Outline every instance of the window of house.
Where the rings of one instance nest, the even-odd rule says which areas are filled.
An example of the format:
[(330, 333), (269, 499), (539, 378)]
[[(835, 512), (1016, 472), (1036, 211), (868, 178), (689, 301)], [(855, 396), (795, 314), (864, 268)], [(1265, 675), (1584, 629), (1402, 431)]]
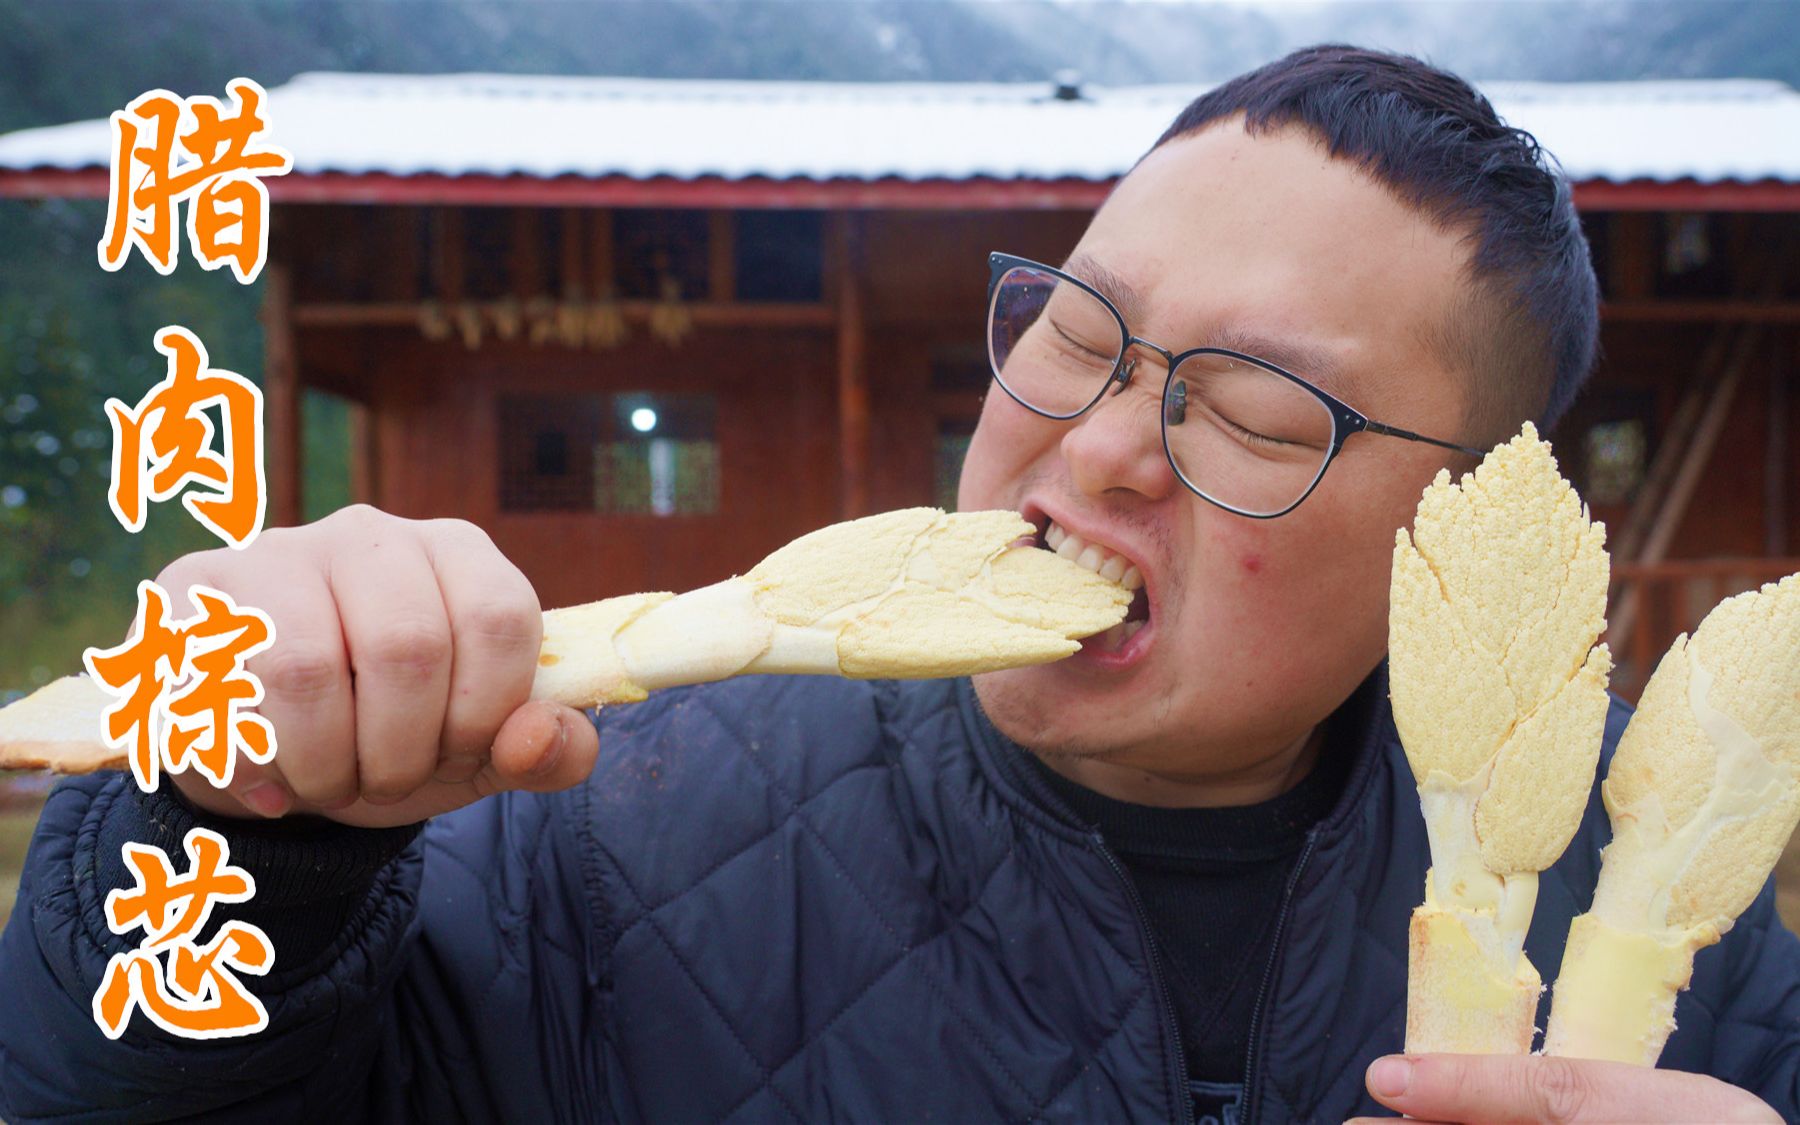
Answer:
[(735, 212), (732, 217), (735, 270), (734, 284), (737, 299), (748, 302), (816, 302), (823, 298), (823, 215), (818, 211), (763, 210)]
[(709, 216), (705, 210), (679, 209), (633, 209), (612, 211), (614, 253), (613, 258), (618, 295), (628, 299), (663, 299), (663, 281), (672, 279), (682, 300), (692, 301), (709, 297)]
[(1741, 283), (1733, 270), (1734, 261), (1741, 263), (1741, 258), (1719, 250), (1729, 243), (1727, 215), (1710, 213), (1663, 212), (1657, 216), (1655, 247), (1658, 251), (1656, 295), (1662, 297), (1724, 297), (1733, 294)]
[(948, 511), (956, 510), (957, 493), (963, 464), (975, 427), (974, 418), (942, 418), (938, 422), (934, 453), (934, 505)]
[(676, 515), (716, 513), (719, 502), (719, 453), (715, 430), (715, 406), (713, 396), (628, 393), (611, 396), (611, 425), (605, 438), (594, 446), (595, 510), (626, 514)]
[(1635, 418), (1595, 424), (1586, 430), (1583, 443), (1585, 485), (1580, 492), (1591, 505), (1623, 504), (1630, 501), (1643, 481), (1647, 465), (1647, 442), (1644, 421)]
[(512, 261), (514, 224), (513, 213), (508, 209), (493, 207), (469, 207), (461, 210), (463, 243), (462, 250), (463, 296), (472, 300), (492, 300), (506, 296), (511, 292), (514, 283), (509, 270)]
[(676, 516), (717, 513), (720, 505), (720, 470), (715, 398), (711, 395), (621, 392), (609, 394), (503, 396), (500, 402), (501, 506), (504, 511), (584, 511), (620, 515)]

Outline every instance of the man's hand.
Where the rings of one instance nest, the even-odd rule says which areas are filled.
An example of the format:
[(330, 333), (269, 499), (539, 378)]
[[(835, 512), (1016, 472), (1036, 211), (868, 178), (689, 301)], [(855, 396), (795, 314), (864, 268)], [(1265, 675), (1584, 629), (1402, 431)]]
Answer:
[(1781, 1122), (1782, 1118), (1756, 1096), (1708, 1076), (1613, 1062), (1538, 1056), (1425, 1054), (1384, 1056), (1370, 1065), (1365, 1081), (1370, 1094), (1385, 1105), (1414, 1119), (1460, 1125), (1512, 1122), (1574, 1123), (1579, 1122)]
[(169, 778), (190, 802), (214, 814), (243, 817), (312, 813), (350, 824), (374, 827), (412, 823), (506, 790), (554, 791), (577, 784), (591, 772), (599, 748), (595, 728), (580, 712), (548, 701), (527, 702), (539, 655), (542, 620), (538, 599), (529, 582), (477, 526), (460, 520), (407, 520), (358, 504), (305, 527), (268, 529), (244, 550), (218, 549), (177, 558), (157, 579), (178, 605), (185, 605), (190, 584), (208, 585), (268, 614), (277, 631), (274, 645), (245, 663), (266, 691), (257, 709), (275, 728), (278, 754), (266, 766), (239, 759), (229, 790), (216, 790), (191, 768)]

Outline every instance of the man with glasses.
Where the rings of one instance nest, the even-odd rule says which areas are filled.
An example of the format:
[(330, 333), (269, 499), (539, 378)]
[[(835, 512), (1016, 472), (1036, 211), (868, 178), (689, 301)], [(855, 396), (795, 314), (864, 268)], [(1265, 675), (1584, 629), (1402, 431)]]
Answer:
[[(1719, 945), (1701, 954), (1661, 1071), (1545, 1058), (1402, 1057), (1407, 923), (1430, 863), (1423, 823), (1387, 705), (1384, 668), (1389, 553), (1426, 483), (1534, 420), (1554, 424), (1593, 365), (1595, 282), (1565, 181), (1463, 81), (1409, 58), (1330, 45), (1298, 52), (1208, 92), (1122, 180), (1063, 262), (991, 255), (987, 332), (994, 380), (964, 466), (959, 505), (1022, 511), (1040, 542), (1139, 591), (1125, 621), (1058, 663), (955, 680), (899, 684), (756, 676), (667, 693), (592, 717), (524, 700), (537, 649), (537, 601), (519, 573), (472, 527), (357, 511), (172, 565), (164, 585), (205, 581), (270, 612), (286, 648), (316, 659), (261, 671), (283, 755), (216, 794), (183, 774), (149, 797), (115, 774), (64, 783), (48, 803), (0, 959), (13, 1014), (0, 1017), (0, 1113), (15, 1121), (63, 1116), (372, 1119), (1328, 1121), (1392, 1111), (1427, 1120), (1773, 1120), (1800, 1115), (1800, 951), (1764, 894)], [(146, 1030), (104, 1040), (87, 1009), (108, 955), (124, 947), (98, 920), (125, 840), (177, 845), (196, 822), (225, 833), (258, 894), (233, 914), (261, 924), (279, 951), (266, 1031), (249, 1040), (172, 1045)], [(1528, 954), (1553, 970), (1570, 917), (1589, 901), (1606, 824), (1597, 799), (1564, 860), (1543, 874)]]
[[(1044, 544), (1073, 557), (1096, 549), (1144, 577), (1127, 621), (1066, 662), (974, 677), (981, 708), (1023, 753), (1020, 772), (1117, 849), (1146, 908), (1198, 1113), (1330, 1119), (1353, 1111), (1321, 1093), (1353, 1068), (1385, 1107), (1433, 1121), (1587, 1118), (1629, 1120), (1766, 1119), (1769, 1108), (1707, 1077), (1547, 1059), (1372, 1058), (1399, 1047), (1406, 959), (1404, 923), (1426, 860), (1408, 861), (1396, 887), (1392, 859), (1427, 849), (1385, 699), (1386, 594), (1393, 539), (1440, 468), (1460, 472), (1529, 419), (1552, 426), (1590, 371), (1596, 347), (1596, 285), (1565, 181), (1545, 167), (1531, 138), (1503, 126), (1457, 78), (1403, 61), (1339, 47), (1302, 52), (1200, 98), (1122, 181), (1061, 266), (991, 253), (986, 340), (995, 382), (965, 463), (960, 505), (1016, 508), (1038, 524)], [(1729, 1062), (1697, 1035), (1663, 1062), (1753, 1087), (1794, 1115), (1794, 1074), (1769, 1071), (1800, 1038), (1792, 1023)], [(1800, 948), (1773, 915), (1771, 886), (1745, 921), (1760, 933), (1732, 972), (1772, 969), (1771, 988), (1800, 984)], [(1597, 802), (1545, 899), (1587, 903), (1605, 823)], [(1558, 909), (1538, 917), (1527, 949), (1552, 974), (1569, 919)], [(1622, 705), (1608, 724), (1607, 755), (1624, 722)], [(1681, 1014), (1704, 1023), (1709, 999)]]

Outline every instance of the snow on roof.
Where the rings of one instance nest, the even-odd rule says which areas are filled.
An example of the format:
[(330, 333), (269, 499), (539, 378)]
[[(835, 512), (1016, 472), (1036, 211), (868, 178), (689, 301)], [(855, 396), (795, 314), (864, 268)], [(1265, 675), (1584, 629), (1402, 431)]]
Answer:
[[(1056, 99), (1051, 84), (758, 82), (474, 75), (422, 76), (310, 73), (268, 92), (265, 139), (293, 153), (296, 173), (576, 176), (772, 178), (1109, 180), (1127, 169), (1204, 86), (1082, 87), (1079, 100)], [(1618, 83), (1486, 83), (1481, 86), (1505, 120), (1534, 134), (1575, 180), (1800, 181), (1800, 94), (1778, 81), (1686, 80)], [(0, 135), (0, 174), (7, 170), (106, 168), (111, 160), (108, 122), (96, 120)]]

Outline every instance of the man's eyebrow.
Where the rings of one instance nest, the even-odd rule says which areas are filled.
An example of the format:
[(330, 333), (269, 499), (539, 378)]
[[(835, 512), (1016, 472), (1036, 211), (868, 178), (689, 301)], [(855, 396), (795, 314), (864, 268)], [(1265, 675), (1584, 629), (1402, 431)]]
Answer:
[(1269, 362), (1342, 399), (1349, 400), (1357, 391), (1359, 382), (1336, 355), (1323, 346), (1300, 339), (1271, 337), (1242, 324), (1223, 324), (1214, 327), (1196, 342), (1195, 346), (1216, 347), (1238, 352)]
[(1137, 289), (1128, 281), (1089, 256), (1079, 251), (1070, 255), (1060, 268), (1065, 272), (1086, 282), (1108, 299), (1133, 326), (1141, 317), (1144, 303)]

